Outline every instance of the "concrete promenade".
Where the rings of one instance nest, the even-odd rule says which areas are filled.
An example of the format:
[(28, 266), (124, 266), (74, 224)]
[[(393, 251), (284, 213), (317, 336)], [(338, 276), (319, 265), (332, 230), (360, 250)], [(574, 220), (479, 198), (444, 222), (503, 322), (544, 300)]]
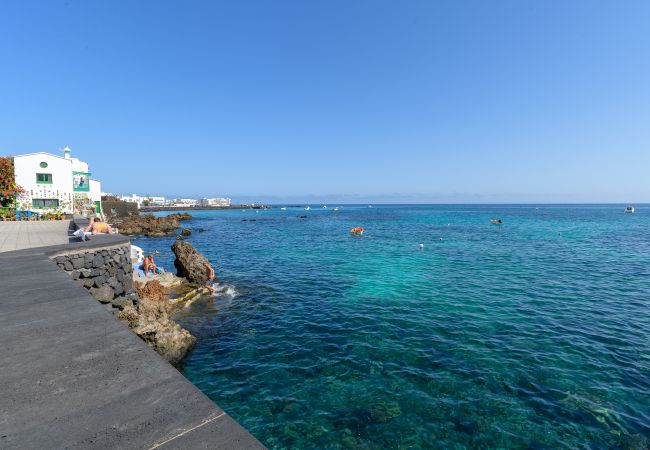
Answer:
[(70, 220), (65, 220), (61, 221), (38, 221), (30, 222), (26, 221), (4, 222), (0, 222), (0, 252), (4, 252), (29, 248), (63, 244), (68, 243), (68, 230), (70, 226)]
[(92, 241), (0, 253), (0, 449), (92, 448), (149, 449), (155, 448), (216, 449), (264, 448), (260, 443), (141, 340), (48, 258), (48, 254), (75, 247), (83, 247), (89, 250), (128, 242), (128, 238), (118, 235), (94, 237)]

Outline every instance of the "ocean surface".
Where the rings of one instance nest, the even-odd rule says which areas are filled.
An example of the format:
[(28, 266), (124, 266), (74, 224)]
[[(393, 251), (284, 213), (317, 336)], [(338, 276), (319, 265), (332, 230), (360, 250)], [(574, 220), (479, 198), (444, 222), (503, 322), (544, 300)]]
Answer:
[[(345, 206), (337, 212), (314, 204), (311, 211), (295, 208), (260, 211), (199, 211), (185, 225), (194, 232), (188, 240), (212, 262), (228, 293), (203, 300), (182, 312), (176, 319), (199, 339), (182, 368), (184, 375), (271, 449), (488, 448), (647, 448), (650, 434), (650, 206), (637, 206), (636, 214), (624, 214), (624, 205), (542, 206)], [(148, 251), (159, 250), (156, 262), (173, 271), (172, 238), (137, 238), (132, 242)], [(349, 230), (357, 225), (365, 228), (363, 237), (350, 236)], [(502, 226), (489, 223), (494, 217), (504, 220)]]

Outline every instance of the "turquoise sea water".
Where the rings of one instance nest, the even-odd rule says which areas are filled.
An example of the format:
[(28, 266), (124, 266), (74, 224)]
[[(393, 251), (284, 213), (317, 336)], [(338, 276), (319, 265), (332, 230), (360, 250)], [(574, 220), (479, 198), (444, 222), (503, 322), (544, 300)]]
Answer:
[[(188, 239), (215, 264), (222, 283), (235, 288), (236, 295), (206, 299), (180, 314), (177, 320), (199, 339), (183, 366), (183, 374), (270, 448), (646, 448), (650, 434), (650, 206), (626, 215), (620, 205), (576, 206), (347, 206), (336, 212), (319, 208), (260, 211), (194, 211), (195, 218), (185, 224), (195, 233)], [(147, 250), (162, 250), (157, 261), (172, 269), (171, 238), (133, 240)], [(348, 233), (353, 226), (364, 226), (366, 234), (356, 239)], [(492, 225), (488, 219), (503, 218), (503, 225)]]

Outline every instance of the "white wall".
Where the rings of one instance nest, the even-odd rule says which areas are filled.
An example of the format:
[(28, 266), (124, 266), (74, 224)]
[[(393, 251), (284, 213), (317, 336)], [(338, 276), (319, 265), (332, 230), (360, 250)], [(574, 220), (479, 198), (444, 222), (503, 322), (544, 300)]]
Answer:
[[(67, 213), (72, 213), (73, 186), (72, 181), (72, 167), (71, 160), (66, 159), (45, 153), (36, 153), (32, 154), (14, 156), (14, 162), (16, 178), (16, 183), (28, 192), (20, 196), (19, 201), (19, 206), (23, 207), (20, 203), (27, 203), (28, 208), (32, 208), (31, 199), (58, 199), (61, 208)], [(52, 184), (40, 184), (36, 182), (36, 173), (47, 173), (52, 174)], [(40, 167), (41, 162), (48, 163), (46, 168)]]
[(100, 181), (92, 179), (90, 181), (90, 195), (93, 202), (97, 201), (101, 201), (101, 185)]
[(73, 171), (82, 172), (89, 172), (89, 167), (87, 163), (79, 160), (80, 159), (74, 158), (69, 158), (72, 163), (72, 169)]

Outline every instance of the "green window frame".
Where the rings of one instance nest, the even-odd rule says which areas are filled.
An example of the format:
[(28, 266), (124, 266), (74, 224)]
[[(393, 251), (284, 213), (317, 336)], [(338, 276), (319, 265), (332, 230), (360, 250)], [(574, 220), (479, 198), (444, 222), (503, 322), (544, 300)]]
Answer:
[(52, 174), (50, 173), (37, 173), (36, 176), (36, 180), (37, 184), (52, 184)]
[(59, 200), (57, 199), (32, 199), (32, 207), (35, 209), (51, 209), (58, 208), (59, 206)]

